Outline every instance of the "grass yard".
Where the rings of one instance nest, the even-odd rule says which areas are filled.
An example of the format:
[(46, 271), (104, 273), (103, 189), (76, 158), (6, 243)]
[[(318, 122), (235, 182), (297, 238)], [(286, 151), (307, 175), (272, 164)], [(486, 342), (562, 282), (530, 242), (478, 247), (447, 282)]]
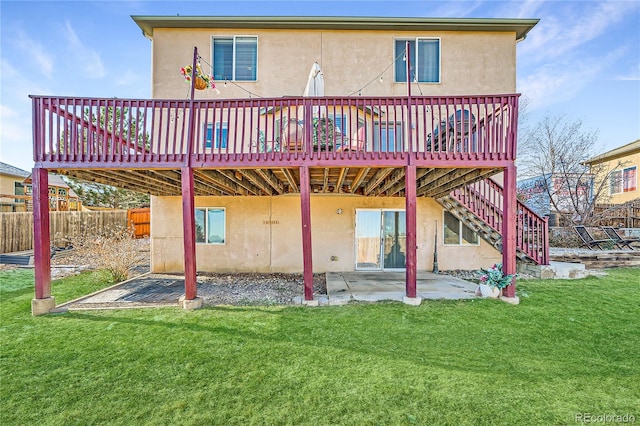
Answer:
[[(640, 422), (640, 269), (609, 270), (609, 276), (573, 281), (519, 281), (520, 306), (489, 300), (424, 302), (418, 308), (397, 303), (357, 304), (340, 307), (222, 307), (188, 311), (169, 309), (91, 311), (32, 317), (29, 310), (34, 287), (32, 271), (0, 271), (1, 322), (0, 423), (4, 425), (49, 424), (195, 424), (347, 424), (556, 425), (575, 424), (577, 414), (633, 416)], [(104, 275), (90, 273), (53, 282), (53, 293), (58, 304), (106, 285)]]

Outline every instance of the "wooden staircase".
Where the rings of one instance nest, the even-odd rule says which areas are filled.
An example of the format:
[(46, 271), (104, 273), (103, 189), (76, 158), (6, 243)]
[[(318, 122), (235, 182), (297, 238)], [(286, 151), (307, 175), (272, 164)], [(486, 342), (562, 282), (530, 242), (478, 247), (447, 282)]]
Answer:
[[(486, 241), (500, 251), (502, 250), (502, 187), (491, 179), (486, 179), (456, 190), (435, 200)], [(547, 219), (539, 216), (518, 200), (517, 205), (516, 232), (517, 256), (520, 260), (546, 266), (549, 262), (548, 225)]]

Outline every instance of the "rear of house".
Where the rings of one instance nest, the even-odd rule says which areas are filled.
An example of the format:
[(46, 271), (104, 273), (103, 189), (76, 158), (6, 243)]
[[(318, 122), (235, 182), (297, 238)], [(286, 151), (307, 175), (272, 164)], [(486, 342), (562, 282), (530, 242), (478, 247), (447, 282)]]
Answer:
[[(369, 19), (347, 18), (232, 18), (203, 18), (198, 20), (151, 17), (133, 17), (153, 43), (153, 98), (184, 98), (189, 90), (177, 71), (192, 61), (193, 46), (197, 46), (203, 70), (212, 71), (219, 93), (209, 90), (195, 92), (195, 98), (229, 98), (302, 96), (312, 64), (317, 61), (324, 76), (325, 96), (397, 97), (407, 95), (406, 43), (413, 63), (410, 72), (414, 81), (410, 89), (415, 96), (462, 97), (472, 95), (494, 95), (515, 93), (516, 43), (534, 23), (505, 21)], [(402, 191), (388, 192), (399, 180), (393, 170), (381, 177), (373, 167), (355, 183), (359, 168), (324, 167), (312, 175), (311, 216), (313, 239), (313, 268), (315, 272), (405, 268), (406, 239), (405, 202)], [(196, 197), (197, 269), (203, 271), (299, 272), (302, 268), (300, 212), (298, 192), (290, 186), (281, 193), (257, 196), (240, 194)], [(417, 269), (431, 270), (437, 245), (440, 269), (474, 269), (501, 261), (501, 252), (431, 196), (418, 197), (417, 236)], [(359, 127), (371, 123), (366, 132), (373, 150), (390, 151), (407, 143), (411, 123), (386, 105), (369, 111), (341, 103), (327, 112), (340, 133), (354, 140)], [(174, 226), (181, 209), (181, 197), (152, 197), (152, 269), (157, 272), (183, 271), (182, 228)], [(212, 113), (200, 136), (212, 149), (225, 148), (233, 138), (232, 129), (223, 109), (217, 118)], [(267, 147), (285, 144), (280, 117), (282, 111), (275, 111), (274, 127), (266, 127)], [(464, 97), (459, 107), (451, 106), (428, 112), (428, 121), (445, 120), (457, 110), (463, 109)], [(292, 114), (282, 114), (283, 122)], [(277, 180), (288, 184), (283, 176)]]
[[(516, 201), (515, 170), (518, 109), (516, 86), (516, 47), (538, 20), (514, 19), (343, 18), (303, 17), (132, 17), (152, 43), (152, 100), (34, 97), (34, 210), (36, 230), (44, 242), (36, 252), (36, 295), (33, 312), (45, 312), (51, 304), (44, 194), (48, 169), (79, 178), (146, 192), (152, 196), (152, 271), (185, 273), (185, 308), (197, 306), (196, 271), (304, 272), (304, 299), (313, 300), (312, 272), (367, 270), (405, 270), (408, 298), (416, 298), (416, 270), (431, 270), (437, 249), (440, 269), (474, 269), (502, 261), (505, 273), (515, 274), (516, 258), (545, 264), (548, 259), (546, 221)], [(217, 87), (198, 90), (186, 83), (180, 71), (190, 66), (212, 75)], [(515, 280), (504, 293), (515, 298)]]

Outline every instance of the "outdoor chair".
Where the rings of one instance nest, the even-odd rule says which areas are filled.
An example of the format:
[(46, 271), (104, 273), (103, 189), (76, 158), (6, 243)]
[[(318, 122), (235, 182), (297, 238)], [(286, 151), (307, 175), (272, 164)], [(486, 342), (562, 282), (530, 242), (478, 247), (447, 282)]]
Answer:
[(595, 247), (601, 250), (615, 246), (615, 241), (612, 239), (594, 239), (585, 226), (580, 225), (578, 226), (573, 226), (574, 229), (579, 236), (583, 242), (582, 247), (588, 247), (591, 251)]
[[(427, 135), (427, 151), (461, 151), (469, 151), (469, 134), (475, 132), (476, 118), (470, 111), (466, 110), (458, 110), (449, 116), (448, 121), (442, 121), (434, 130), (432, 134)], [(470, 139), (475, 139), (475, 133)]]
[(616, 229), (610, 226), (603, 226), (601, 228), (609, 238), (611, 238), (620, 249), (627, 247), (632, 250), (635, 249), (630, 245), (634, 243), (640, 242), (640, 238), (624, 238), (618, 233)]

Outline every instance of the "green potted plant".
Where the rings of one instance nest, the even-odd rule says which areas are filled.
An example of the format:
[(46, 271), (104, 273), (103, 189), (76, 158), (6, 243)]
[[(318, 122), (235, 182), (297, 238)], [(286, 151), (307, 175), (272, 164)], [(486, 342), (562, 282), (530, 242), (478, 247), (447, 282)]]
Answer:
[(502, 270), (502, 263), (498, 263), (487, 269), (481, 269), (477, 272), (480, 274), (480, 283), (477, 291), (481, 296), (486, 297), (497, 298), (501, 293), (502, 289), (510, 285), (517, 274), (509, 274), (505, 275)]

